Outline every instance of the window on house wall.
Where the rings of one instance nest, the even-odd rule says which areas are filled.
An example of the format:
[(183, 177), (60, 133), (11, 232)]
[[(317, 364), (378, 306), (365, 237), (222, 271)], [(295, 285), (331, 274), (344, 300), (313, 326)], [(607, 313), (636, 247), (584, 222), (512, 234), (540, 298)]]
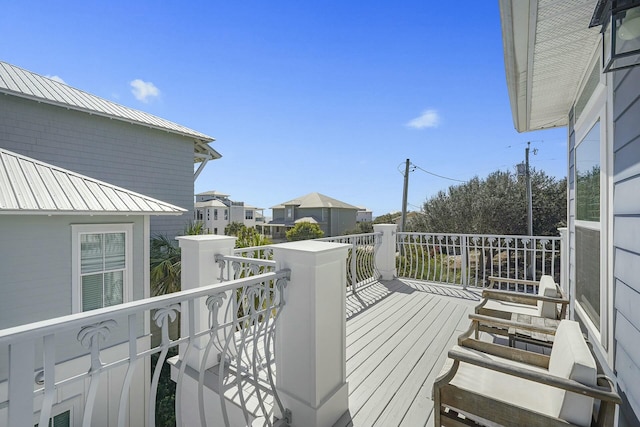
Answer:
[(293, 208), (291, 207), (287, 207), (286, 210), (286, 215), (287, 219), (291, 219), (293, 216)]
[(600, 221), (600, 188), (601, 184), (600, 167), (600, 148), (601, 140), (600, 124), (598, 120), (575, 148), (575, 184), (576, 192), (575, 196), (576, 216), (575, 238), (576, 286), (576, 301), (598, 329), (600, 329), (601, 280), (600, 269), (601, 258), (600, 237), (601, 226)]
[(226, 208), (224, 211), (224, 220), (227, 221), (228, 221), (228, 211)]
[(207, 221), (211, 220), (210, 219), (210, 210), (208, 207), (206, 210)]
[(72, 225), (73, 241), (72, 253), (73, 289), (74, 312), (87, 311), (123, 303), (129, 300), (131, 281), (131, 239), (133, 228), (132, 224), (108, 224), (104, 225)]
[(245, 219), (248, 220), (252, 220), (254, 216), (253, 214), (253, 210), (246, 210), (245, 213)]
[(217, 235), (218, 235), (218, 228), (214, 228), (214, 233), (212, 234)]
[(218, 210), (216, 209), (214, 209), (214, 220), (218, 220)]
[[(49, 420), (48, 427), (71, 427), (71, 410), (66, 411), (61, 413), (53, 417)], [(38, 427), (39, 425), (37, 422), (33, 427)]]

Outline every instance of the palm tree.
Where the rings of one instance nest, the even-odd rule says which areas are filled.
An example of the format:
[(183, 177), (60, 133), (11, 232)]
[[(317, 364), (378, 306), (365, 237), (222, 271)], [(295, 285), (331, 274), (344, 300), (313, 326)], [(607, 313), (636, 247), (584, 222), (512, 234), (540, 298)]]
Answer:
[(152, 238), (150, 248), (150, 280), (152, 296), (161, 295), (180, 291), (181, 287), (180, 283), (181, 271), (181, 249), (164, 235), (160, 235)]

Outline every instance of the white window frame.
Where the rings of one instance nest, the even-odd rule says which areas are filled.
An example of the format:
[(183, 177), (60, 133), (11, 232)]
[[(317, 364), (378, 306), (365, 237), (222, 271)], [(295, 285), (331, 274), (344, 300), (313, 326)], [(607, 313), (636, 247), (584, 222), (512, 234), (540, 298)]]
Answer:
[(72, 313), (78, 313), (82, 312), (82, 306), (81, 265), (80, 260), (81, 250), (81, 234), (87, 234), (114, 233), (125, 233), (125, 267), (123, 289), (123, 303), (128, 302), (133, 300), (133, 264), (132, 260), (133, 244), (133, 223), (117, 223), (113, 224), (71, 224), (72, 234)]
[[(50, 419), (63, 413), (69, 411), (70, 413), (70, 427), (78, 427), (82, 425), (82, 420), (79, 415), (81, 412), (80, 402), (80, 398), (81, 397), (77, 396), (60, 403), (53, 406), (51, 410)], [(33, 425), (39, 424), (41, 411), (34, 412)]]
[[(612, 236), (611, 200), (613, 195), (612, 180), (609, 176), (612, 172), (612, 144), (607, 143), (612, 139), (611, 118), (609, 107), (609, 93), (611, 88), (605, 84), (607, 76), (600, 73), (600, 83), (593, 93), (574, 127), (575, 135), (574, 159), (580, 144), (598, 121), (600, 122), (600, 218), (599, 222), (587, 221), (575, 219), (575, 226), (599, 231), (600, 235), (600, 325), (595, 325), (574, 295), (575, 311), (592, 336), (597, 338), (596, 342), (602, 353), (611, 356), (610, 332), (613, 328), (612, 309), (612, 264), (610, 260), (612, 256), (609, 243)], [(577, 216), (577, 194), (574, 194), (574, 211)], [(577, 165), (574, 161), (574, 175), (577, 169)], [(575, 250), (575, 237), (572, 245)], [(577, 280), (574, 274), (573, 281)]]

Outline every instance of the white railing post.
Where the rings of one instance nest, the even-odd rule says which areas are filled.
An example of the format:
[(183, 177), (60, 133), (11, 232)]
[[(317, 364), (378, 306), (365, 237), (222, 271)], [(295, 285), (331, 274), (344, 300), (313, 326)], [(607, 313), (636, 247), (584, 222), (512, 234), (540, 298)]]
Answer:
[(468, 252), (468, 235), (460, 235), (461, 251), (461, 276), (463, 289), (466, 289), (468, 283), (467, 272), (470, 271), (470, 258)]
[(346, 381), (346, 271), (346, 259), (351, 245), (316, 241), (299, 241), (272, 246), (277, 270), (290, 269), (291, 275), (285, 291), (285, 303), (276, 326), (276, 389), (285, 409), (290, 410), (292, 415), (290, 426), (305, 427), (332, 426), (348, 409), (348, 385)]
[(391, 280), (397, 277), (396, 262), (395, 256), (396, 254), (396, 235), (397, 225), (393, 224), (374, 224), (374, 232), (382, 232), (381, 243), (375, 257), (375, 262), (382, 280)]
[[(215, 254), (232, 255), (235, 244), (236, 237), (212, 235), (177, 236), (181, 250), (181, 290), (194, 289), (203, 286), (219, 283), (220, 268), (215, 261)], [(194, 331), (189, 331), (189, 323), (188, 302), (182, 302), (181, 307), (181, 336), (191, 336), (197, 332), (209, 329), (208, 320), (209, 313), (202, 297), (194, 304), (196, 311), (193, 315)], [(194, 341), (186, 362), (190, 366), (198, 370), (201, 368), (201, 360), (209, 338), (205, 336)], [(205, 369), (217, 364), (217, 351), (211, 351), (205, 365)], [(186, 344), (180, 344), (181, 359), (186, 349)], [(224, 309), (219, 311), (224, 314)], [(226, 298), (227, 302), (231, 298)]]
[(569, 299), (569, 282), (568, 278), (569, 270), (569, 256), (568, 252), (569, 246), (568, 238), (569, 238), (568, 227), (562, 227), (558, 229), (560, 236), (560, 266), (559, 264), (560, 272), (560, 284), (561, 288), (567, 297)]

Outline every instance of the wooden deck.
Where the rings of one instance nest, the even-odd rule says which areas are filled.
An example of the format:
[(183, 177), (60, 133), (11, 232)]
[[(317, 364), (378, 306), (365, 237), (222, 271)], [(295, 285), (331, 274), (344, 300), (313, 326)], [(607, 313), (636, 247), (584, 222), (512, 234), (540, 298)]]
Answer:
[(431, 399), (432, 384), (444, 363), (449, 348), (453, 346), (459, 334), (467, 330), (469, 325), (468, 315), (480, 301), (479, 291), (465, 291), (460, 288), (402, 279), (385, 282), (377, 282), (361, 290), (355, 295), (349, 295), (347, 299), (347, 380), (349, 384), (349, 410), (334, 427), (406, 426), (410, 427), (432, 425), (433, 403)]

